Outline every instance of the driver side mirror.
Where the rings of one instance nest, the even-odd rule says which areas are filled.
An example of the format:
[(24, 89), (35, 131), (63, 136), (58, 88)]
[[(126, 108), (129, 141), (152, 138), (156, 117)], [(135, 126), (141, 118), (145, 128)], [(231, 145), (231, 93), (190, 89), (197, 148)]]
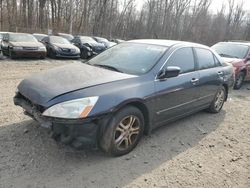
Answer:
[(162, 69), (159, 73), (157, 77), (157, 79), (162, 80), (167, 78), (171, 78), (176, 77), (180, 74), (181, 70), (180, 67), (172, 66), (167, 67), (166, 69)]

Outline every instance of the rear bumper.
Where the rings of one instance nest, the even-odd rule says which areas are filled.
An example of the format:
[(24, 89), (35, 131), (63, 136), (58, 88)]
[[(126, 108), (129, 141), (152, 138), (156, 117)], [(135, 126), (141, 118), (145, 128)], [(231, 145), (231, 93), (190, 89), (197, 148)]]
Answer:
[(64, 138), (67, 137), (67, 142), (63, 141), (65, 144), (69, 144), (73, 142), (75, 142), (79, 145), (83, 146), (84, 147), (93, 147), (97, 146), (99, 140), (101, 127), (103, 124), (108, 122), (109, 116), (107, 115), (99, 116), (94, 118), (84, 119), (78, 119), (76, 120), (68, 119), (52, 118), (43, 116), (42, 114), (35, 105), (33, 105), (28, 101), (22, 98), (20, 94), (17, 94), (14, 98), (14, 104), (23, 108), (24, 110), (24, 114), (29, 116), (39, 123), (42, 127), (49, 128), (54, 134), (59, 136), (59, 138), (62, 134)]

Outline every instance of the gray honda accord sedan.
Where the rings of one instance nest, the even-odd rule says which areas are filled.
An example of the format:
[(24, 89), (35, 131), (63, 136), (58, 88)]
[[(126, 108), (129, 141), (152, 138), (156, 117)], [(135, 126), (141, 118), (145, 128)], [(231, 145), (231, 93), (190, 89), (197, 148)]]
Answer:
[(20, 106), (25, 110), (25, 114), (31, 116), (43, 126), (51, 129), (55, 138), (63, 143), (75, 146), (97, 146), (107, 153), (116, 156), (127, 154), (135, 148), (143, 134), (150, 134), (153, 129), (202, 110), (206, 110), (212, 113), (217, 113), (221, 110), (230, 90), (234, 83), (234, 75), (232, 66), (223, 62), (218, 54), (206, 46), (189, 42), (160, 40), (136, 40), (122, 43), (104, 52), (84, 63), (76, 63), (64, 66), (31, 76), (20, 83), (14, 101), (16, 105)]

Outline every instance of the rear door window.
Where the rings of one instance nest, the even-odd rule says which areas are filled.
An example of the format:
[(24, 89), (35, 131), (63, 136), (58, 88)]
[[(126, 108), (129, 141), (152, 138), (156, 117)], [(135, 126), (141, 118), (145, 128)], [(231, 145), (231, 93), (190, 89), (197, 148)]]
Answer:
[(215, 61), (213, 53), (209, 50), (201, 48), (195, 48), (196, 52), (199, 65), (199, 68), (200, 70), (212, 68), (216, 66), (215, 63)]
[(186, 73), (191, 72), (195, 70), (195, 67), (194, 56), (192, 48), (186, 47), (188, 48), (184, 48), (180, 49), (173, 53), (173, 54), (168, 61), (167, 64), (165, 67), (166, 69), (166, 66), (175, 66), (179, 67), (181, 69), (181, 73)]

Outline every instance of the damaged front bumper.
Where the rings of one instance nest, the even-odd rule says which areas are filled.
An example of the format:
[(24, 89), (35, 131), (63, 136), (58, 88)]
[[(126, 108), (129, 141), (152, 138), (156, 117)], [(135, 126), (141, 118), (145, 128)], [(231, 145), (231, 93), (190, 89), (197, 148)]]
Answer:
[(37, 105), (32, 104), (29, 100), (24, 97), (18, 92), (14, 98), (14, 104), (23, 108), (24, 110), (24, 114), (29, 116), (39, 123), (43, 127), (51, 129), (54, 135), (64, 138), (64, 140), (60, 140), (65, 144), (69, 144), (73, 142), (77, 142), (77, 144), (86, 147), (92, 147), (97, 146), (100, 135), (101, 125), (107, 124), (109, 117), (108, 115), (99, 116), (95, 118), (81, 119), (66, 119), (47, 117), (43, 116), (42, 113), (43, 109)]

